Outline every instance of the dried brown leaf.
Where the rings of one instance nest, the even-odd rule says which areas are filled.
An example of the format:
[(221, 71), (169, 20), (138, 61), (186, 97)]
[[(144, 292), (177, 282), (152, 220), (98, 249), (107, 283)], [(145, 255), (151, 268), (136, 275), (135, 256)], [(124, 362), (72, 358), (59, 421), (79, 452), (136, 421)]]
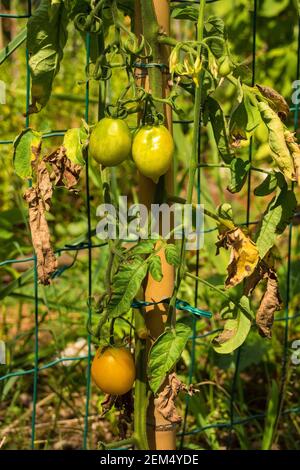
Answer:
[(270, 269), (267, 263), (263, 260), (257, 265), (257, 266), (252, 274), (245, 280), (244, 289), (244, 294), (248, 296), (251, 295), (254, 290), (260, 281), (263, 279)]
[(49, 227), (44, 213), (49, 210), (52, 193), (52, 188), (48, 172), (45, 163), (41, 161), (38, 166), (37, 173), (37, 186), (28, 189), (25, 193), (24, 197), (29, 206), (29, 223), (31, 231), (32, 241), (37, 259), (37, 266), (38, 278), (41, 283), (45, 285), (49, 284), (51, 274), (57, 269), (57, 262), (51, 245)]
[(101, 417), (103, 417), (111, 410), (115, 403), (117, 398), (117, 396), (115, 395), (106, 394), (102, 402), (101, 403), (102, 410)]
[(173, 424), (178, 424), (181, 422), (182, 418), (178, 415), (175, 404), (175, 400), (179, 392), (183, 391), (189, 393), (191, 396), (194, 392), (194, 388), (190, 387), (189, 388), (178, 379), (175, 373), (171, 373), (168, 377), (168, 383), (163, 390), (158, 396), (155, 400), (155, 407), (158, 412), (168, 421)]
[(224, 328), (224, 329), (218, 336), (214, 338), (214, 341), (220, 344), (222, 344), (226, 342), (232, 338), (236, 333), (236, 328), (228, 329), (230, 328)]
[(256, 86), (264, 97), (268, 100), (269, 104), (272, 108), (277, 113), (281, 120), (285, 120), (287, 117), (289, 113), (289, 107), (286, 101), (285, 100), (277, 91), (270, 87), (266, 86), (262, 86), (257, 84)]
[(44, 157), (44, 161), (48, 162), (52, 168), (52, 172), (50, 176), (52, 180), (56, 186), (64, 186), (68, 189), (73, 189), (78, 182), (82, 166), (74, 163), (67, 157), (65, 147), (61, 146), (49, 155)]
[(259, 307), (256, 314), (256, 323), (259, 329), (259, 333), (264, 337), (271, 338), (272, 334), (271, 328), (273, 324), (275, 311), (280, 310), (282, 306), (282, 303), (279, 291), (277, 275), (273, 267), (270, 267), (266, 261), (262, 260), (258, 265), (250, 277), (246, 280), (244, 288), (244, 294), (250, 296), (253, 291), (261, 280), (267, 280), (266, 289), (261, 300)]
[(277, 276), (274, 270), (270, 269), (267, 274), (267, 285), (266, 290), (263, 296), (258, 310), (256, 314), (256, 323), (259, 329), (260, 335), (264, 337), (271, 338), (272, 334), (272, 326), (273, 324), (275, 311), (281, 310), (282, 306), (282, 302), (280, 296)]
[(220, 236), (220, 239), (217, 243), (217, 255), (221, 246), (227, 249), (231, 249), (231, 255), (229, 264), (227, 268), (228, 274), (227, 278), (225, 282), (225, 287), (228, 288), (232, 287), (240, 283), (244, 279), (251, 275), (255, 269), (259, 260), (259, 252), (254, 242), (239, 228), (235, 228), (234, 230), (228, 231)]

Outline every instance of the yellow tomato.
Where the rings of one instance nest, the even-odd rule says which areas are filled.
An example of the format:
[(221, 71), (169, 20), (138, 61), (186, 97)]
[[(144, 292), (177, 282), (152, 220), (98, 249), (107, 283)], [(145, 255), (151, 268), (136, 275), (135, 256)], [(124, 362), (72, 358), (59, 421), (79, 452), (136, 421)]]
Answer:
[(135, 379), (135, 366), (133, 357), (129, 350), (123, 347), (119, 348), (115, 347), (109, 347), (102, 350), (98, 350), (92, 362), (91, 371), (92, 378), (98, 387), (105, 393), (113, 395), (122, 395), (128, 392), (133, 386)]
[(130, 155), (132, 139), (130, 131), (126, 122), (122, 119), (104, 118), (98, 122), (92, 131), (89, 144), (89, 155), (102, 165), (109, 167), (117, 165), (124, 161)]
[(174, 144), (172, 136), (165, 126), (160, 125), (158, 126), (146, 126), (141, 128), (135, 135), (132, 148), (132, 156), (135, 163), (140, 172), (157, 183), (160, 176), (164, 175), (168, 170), (172, 162), (174, 150)]

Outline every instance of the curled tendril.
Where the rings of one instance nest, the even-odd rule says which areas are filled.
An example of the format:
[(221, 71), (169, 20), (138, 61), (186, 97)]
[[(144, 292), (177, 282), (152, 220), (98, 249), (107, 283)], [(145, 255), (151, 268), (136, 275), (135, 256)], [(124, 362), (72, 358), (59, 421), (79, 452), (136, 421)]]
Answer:
[(98, 80), (106, 81), (110, 79), (112, 75), (112, 71), (111, 67), (107, 64), (103, 64), (99, 63), (98, 65), (96, 62), (95, 68), (93, 74), (93, 79)]
[(137, 56), (142, 59), (147, 59), (151, 57), (152, 57), (152, 48), (150, 44), (146, 39), (144, 42), (144, 46), (142, 50), (144, 50), (144, 54), (139, 53)]
[(77, 29), (82, 32), (99, 33), (102, 31), (103, 24), (102, 19), (92, 14), (88, 15), (88, 16), (83, 13), (78, 13), (80, 14), (77, 14), (74, 20), (74, 24)]
[(123, 47), (125, 51), (125, 52), (138, 56), (141, 54), (145, 46), (145, 39), (143, 35), (141, 35), (141, 38), (140, 43), (138, 38), (135, 34), (131, 33), (130, 33), (125, 41), (124, 40)]
[(117, 106), (113, 105), (108, 105), (106, 109), (106, 115), (113, 118), (117, 118), (124, 119), (128, 116), (128, 112), (125, 107), (118, 105)]

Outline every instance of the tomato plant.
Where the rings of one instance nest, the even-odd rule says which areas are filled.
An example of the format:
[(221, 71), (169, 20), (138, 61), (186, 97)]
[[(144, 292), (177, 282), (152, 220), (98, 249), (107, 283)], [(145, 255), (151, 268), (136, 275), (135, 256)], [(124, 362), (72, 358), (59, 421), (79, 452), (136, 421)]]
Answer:
[[(112, 237), (107, 240), (108, 252), (104, 289), (96, 300), (93, 313), (98, 314), (96, 327), (87, 325), (95, 343), (107, 346), (98, 350), (92, 363), (91, 372), (94, 381), (103, 392), (113, 395), (124, 395), (135, 386), (134, 444), (148, 448), (147, 434), (162, 430), (174, 442), (174, 430), (180, 422), (174, 403), (179, 391), (192, 392), (176, 376), (174, 371), (193, 332), (192, 314), (210, 318), (210, 312), (189, 305), (187, 301), (177, 299), (183, 283), (196, 281), (222, 300), (216, 309), (222, 318), (222, 326), (212, 339), (211, 348), (220, 355), (232, 354), (247, 340), (252, 328), (265, 338), (271, 339), (275, 313), (282, 308), (273, 246), (289, 225), (297, 206), (293, 185), (300, 184), (300, 151), (296, 137), (286, 126), (289, 107), (284, 98), (273, 88), (255, 83), (231, 55), (224, 23), (221, 18), (207, 15), (205, 1), (192, 5), (175, 5), (172, 17), (198, 24), (194, 40), (172, 37), (169, 30), (169, 3), (144, 0), (129, 2), (99, 0), (95, 2), (42, 2), (28, 23), (29, 64), (32, 78), (30, 114), (38, 112), (47, 105), (67, 40), (67, 27), (72, 21), (81, 38), (85, 38), (89, 61), (86, 71), (86, 83), (96, 82), (100, 91), (99, 121), (91, 125), (85, 122), (79, 127), (67, 130), (61, 146), (50, 153), (44, 151), (42, 134), (31, 129), (24, 130), (14, 142), (14, 164), (16, 173), (32, 184), (25, 194), (40, 283), (48, 285), (58, 268), (46, 215), (50, 211), (53, 192), (58, 185), (73, 191), (84, 165), (89, 176), (89, 157), (100, 164), (100, 168), (93, 165), (93, 179), (97, 181), (103, 202), (118, 206), (115, 169), (109, 168), (124, 163), (121, 179), (132, 181), (132, 201), (142, 200), (148, 208), (154, 203), (176, 202), (195, 211), (195, 177), (201, 166), (208, 166), (202, 140), (207, 128), (216, 153), (212, 167), (227, 169), (229, 178), (228, 193), (222, 187), (222, 197), (243, 192), (255, 169), (265, 178), (253, 191), (257, 197), (273, 195), (252, 232), (248, 218), (246, 225), (241, 223), (228, 201), (217, 207), (213, 199), (209, 208), (204, 207), (204, 217), (214, 223), (216, 252), (231, 252), (223, 287), (203, 279), (189, 259), (185, 232), (179, 242), (172, 237), (183, 227), (171, 224), (169, 238), (159, 232), (153, 237), (146, 222), (133, 243)], [(174, 145), (171, 121), (172, 112), (182, 116), (180, 101), (192, 103), (190, 114), (193, 126), (189, 150), (177, 166), (184, 163), (183, 176), (178, 183), (173, 172), (175, 150), (179, 153), (180, 137)], [(112, 346), (116, 320), (128, 323), (122, 339), (135, 349), (137, 370), (128, 348)], [(268, 145), (268, 166), (255, 167), (252, 146), (254, 136)], [(110, 92), (115, 70), (126, 71), (126, 80), (119, 94)], [(155, 423), (147, 424), (148, 404), (155, 409)], [(135, 6), (141, 21), (125, 23), (124, 14), (134, 17)], [(232, 89), (225, 104), (220, 97), (224, 86)], [(171, 411), (167, 416), (162, 406), (167, 395)], [(79, 242), (90, 249), (92, 234), (89, 220), (89, 240)], [(259, 283), (263, 287), (259, 302), (255, 292)], [(133, 175), (139, 172), (138, 192)], [(174, 181), (182, 192), (174, 195)], [(109, 324), (110, 339), (103, 332)], [(139, 217), (130, 214), (130, 223)]]

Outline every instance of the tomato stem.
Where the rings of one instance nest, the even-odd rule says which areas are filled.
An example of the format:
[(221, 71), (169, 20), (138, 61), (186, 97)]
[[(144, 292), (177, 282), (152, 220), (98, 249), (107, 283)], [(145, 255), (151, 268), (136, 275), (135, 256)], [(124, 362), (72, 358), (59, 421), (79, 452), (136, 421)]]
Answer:
[[(200, 70), (199, 77), (199, 86), (195, 88), (194, 119), (194, 128), (192, 146), (192, 152), (189, 164), (188, 182), (186, 204), (192, 204), (194, 186), (195, 176), (197, 169), (198, 155), (200, 150), (199, 147), (199, 141), (201, 122), (201, 100), (202, 96), (201, 79), (204, 73)], [(174, 328), (176, 320), (176, 311), (175, 306), (176, 300), (182, 279), (185, 273), (185, 237), (183, 234), (180, 246), (180, 263), (177, 272), (174, 291), (170, 302), (168, 314), (168, 325)], [(202, 0), (199, 5), (199, 9), (197, 25), (197, 42), (199, 43), (197, 52), (198, 56), (201, 56), (201, 43), (203, 39), (204, 27), (204, 22), (205, 0)]]

